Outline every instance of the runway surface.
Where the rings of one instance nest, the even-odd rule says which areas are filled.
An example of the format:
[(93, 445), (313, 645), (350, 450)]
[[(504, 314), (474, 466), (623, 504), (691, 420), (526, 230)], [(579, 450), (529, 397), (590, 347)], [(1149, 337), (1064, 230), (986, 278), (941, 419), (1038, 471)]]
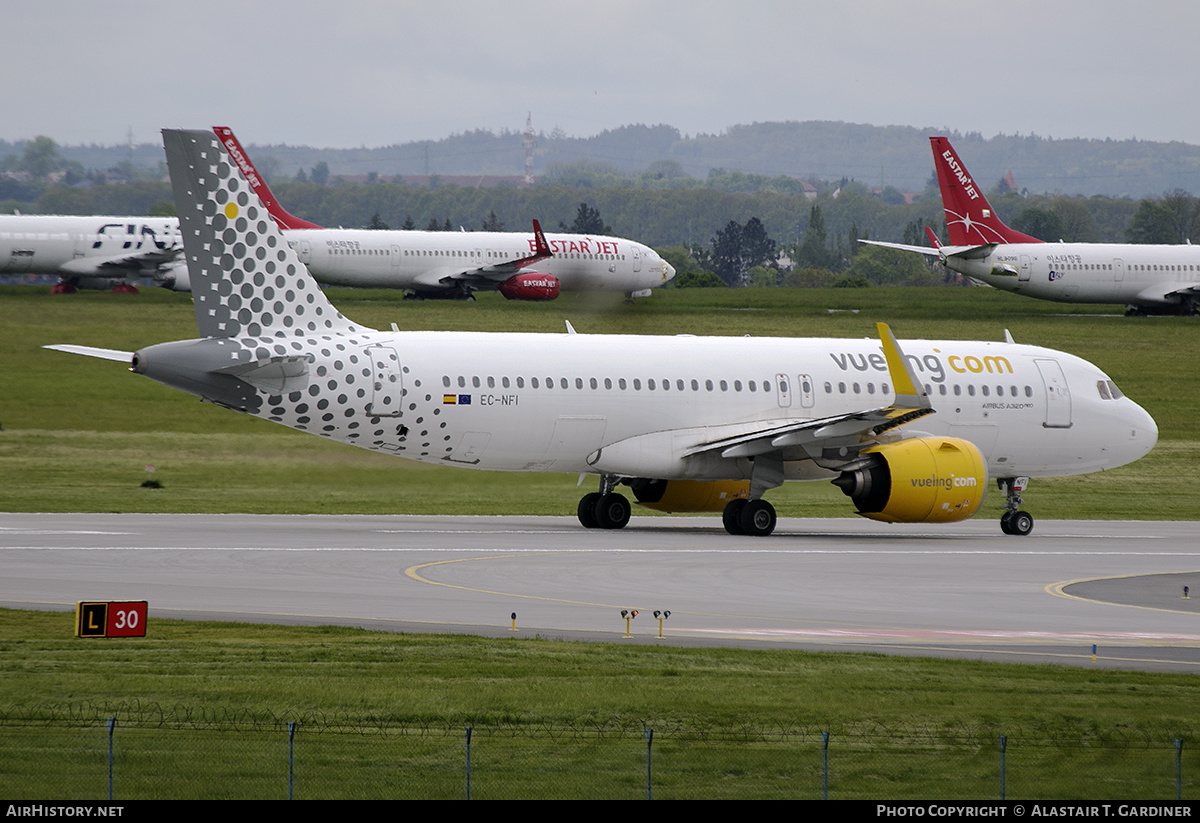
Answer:
[[(635, 517), (624, 531), (583, 530), (572, 517), (501, 517), (0, 514), (0, 607), (73, 610), (76, 600), (148, 599), (151, 616), (303, 624), (337, 624), (391, 630), (657, 643), (866, 651), (1136, 669), (1200, 672), (1200, 544), (1192, 522), (1039, 521), (1028, 538), (1008, 537), (990, 519), (947, 526), (887, 525), (856, 519), (781, 519), (775, 535), (761, 539), (728, 536), (717, 518)], [(620, 609), (638, 609), (627, 641)], [(653, 610), (671, 610), (660, 642)], [(1184, 585), (1198, 595), (1185, 600)]]

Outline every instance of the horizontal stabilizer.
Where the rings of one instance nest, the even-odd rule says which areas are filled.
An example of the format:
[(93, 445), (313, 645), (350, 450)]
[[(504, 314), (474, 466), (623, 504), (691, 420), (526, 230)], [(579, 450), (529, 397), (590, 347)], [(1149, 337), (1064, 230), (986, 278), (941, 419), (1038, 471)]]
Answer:
[(42, 346), (43, 348), (109, 360), (130, 363), (133, 356), (133, 352), (94, 347), (64, 344)]

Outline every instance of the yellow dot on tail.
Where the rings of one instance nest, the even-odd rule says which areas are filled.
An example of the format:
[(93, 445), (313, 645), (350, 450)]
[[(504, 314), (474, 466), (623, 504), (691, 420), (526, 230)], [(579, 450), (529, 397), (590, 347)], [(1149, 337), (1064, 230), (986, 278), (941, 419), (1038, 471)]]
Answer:
[(224, 210), (226, 217), (232, 220), (238, 215), (238, 208), (236, 204), (231, 202), (226, 205)]

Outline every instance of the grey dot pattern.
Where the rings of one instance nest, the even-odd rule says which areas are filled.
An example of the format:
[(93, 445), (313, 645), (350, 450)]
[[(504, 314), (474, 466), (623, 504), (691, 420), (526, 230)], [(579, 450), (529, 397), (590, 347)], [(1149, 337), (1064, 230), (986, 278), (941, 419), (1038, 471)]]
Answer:
[(200, 333), (206, 337), (301, 337), (369, 331), (355, 326), (331, 305), (287, 243), (236, 165), (230, 161), (215, 134), (208, 132), (183, 132), (189, 162), (182, 180), (176, 180), (177, 164), (172, 165), (173, 187), (185, 186), (195, 208), (179, 210)]
[[(372, 449), (418, 458), (438, 459), (453, 450), (448, 443), (434, 443), (427, 429), (419, 428), (408, 389), (419, 390), (422, 380), (408, 375), (394, 335), (354, 325), (331, 305), (287, 243), (268, 213), (212, 132), (163, 132), (188, 261), (198, 326), (202, 335), (227, 341), (231, 367), (261, 395), (257, 415), (293, 428)], [(441, 398), (423, 392), (424, 406), (433, 407)]]

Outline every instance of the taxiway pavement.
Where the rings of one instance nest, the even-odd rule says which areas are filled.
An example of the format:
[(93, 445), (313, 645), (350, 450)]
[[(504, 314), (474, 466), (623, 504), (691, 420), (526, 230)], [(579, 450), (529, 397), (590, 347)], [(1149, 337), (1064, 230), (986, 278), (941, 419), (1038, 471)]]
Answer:
[[(0, 514), (0, 606), (73, 610), (76, 600), (149, 600), (150, 616), (280, 623), (353, 625), (377, 629), (634, 642), (850, 650), (1155, 670), (1200, 671), (1200, 548), (1191, 522), (1039, 521), (1030, 537), (1008, 537), (990, 519), (945, 526), (879, 524), (857, 519), (781, 519), (775, 535), (761, 539), (728, 536), (717, 518), (637, 517), (622, 531), (583, 530), (572, 517), (507, 517)], [(660, 642), (653, 610), (671, 610)], [(626, 641), (621, 609), (638, 609)], [(1184, 585), (1198, 596), (1184, 599)]]

